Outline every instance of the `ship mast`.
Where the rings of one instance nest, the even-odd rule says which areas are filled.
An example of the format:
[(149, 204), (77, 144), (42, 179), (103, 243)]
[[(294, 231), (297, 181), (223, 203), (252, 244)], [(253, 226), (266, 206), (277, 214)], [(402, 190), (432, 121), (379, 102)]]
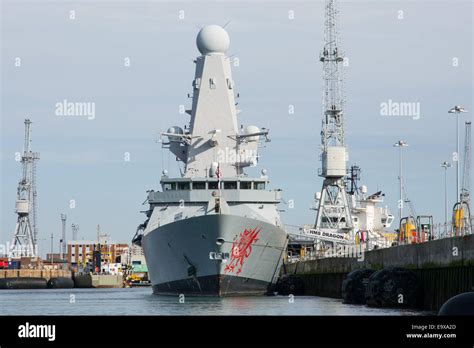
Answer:
[(323, 94), (322, 126), (321, 135), (322, 169), (320, 176), (324, 178), (321, 194), (319, 199), (315, 229), (325, 232), (349, 233), (353, 229), (348, 196), (345, 189), (346, 165), (347, 158), (344, 137), (344, 106), (342, 70), (343, 54), (338, 45), (338, 12), (336, 0), (326, 0), (325, 9), (325, 43), (319, 59), (323, 64), (324, 89)]
[(209, 25), (202, 28), (197, 37), (196, 42), (200, 55), (193, 61), (196, 65), (195, 76), (193, 82), (192, 105), (191, 109), (186, 111), (190, 116), (189, 128), (171, 127), (160, 135), (167, 137), (168, 141), (162, 142), (163, 147), (169, 149), (185, 166), (183, 177), (188, 178), (217, 178), (217, 172), (223, 178), (245, 176), (244, 168), (256, 165), (258, 161), (258, 147), (260, 140), (268, 141), (268, 130), (252, 125), (238, 127), (238, 115), (240, 111), (236, 107), (235, 85), (232, 76), (230, 59), (226, 54), (230, 44), (230, 39), (227, 32), (221, 27), (217, 25)]

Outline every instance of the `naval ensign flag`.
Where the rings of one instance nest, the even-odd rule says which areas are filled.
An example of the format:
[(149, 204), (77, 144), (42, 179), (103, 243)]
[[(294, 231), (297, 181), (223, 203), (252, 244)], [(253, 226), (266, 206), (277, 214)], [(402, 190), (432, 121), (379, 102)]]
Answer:
[(220, 194), (221, 185), (220, 182), (221, 175), (221, 172), (219, 162), (217, 168), (216, 172), (216, 176), (218, 180), (218, 188)]

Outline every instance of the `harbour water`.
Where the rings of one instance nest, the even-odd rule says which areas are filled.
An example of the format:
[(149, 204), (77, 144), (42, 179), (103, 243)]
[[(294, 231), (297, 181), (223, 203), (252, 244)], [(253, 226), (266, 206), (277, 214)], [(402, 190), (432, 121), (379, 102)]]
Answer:
[(122, 289), (57, 289), (35, 290), (1, 290), (0, 295), (0, 315), (150, 315), (379, 315), (383, 316), (392, 315), (426, 315), (434, 313), (410, 310), (388, 309), (377, 309), (364, 306), (342, 304), (343, 300), (309, 296), (294, 297), (292, 302), (290, 298), (286, 296), (230, 297), (226, 298), (208, 297), (186, 297), (181, 304), (178, 296), (161, 296), (153, 295), (151, 288), (126, 288)]

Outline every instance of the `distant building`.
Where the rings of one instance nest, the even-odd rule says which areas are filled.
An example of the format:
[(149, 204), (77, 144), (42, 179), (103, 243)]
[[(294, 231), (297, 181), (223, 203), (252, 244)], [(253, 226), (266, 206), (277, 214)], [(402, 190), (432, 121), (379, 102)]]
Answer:
[(121, 256), (121, 263), (124, 265), (146, 265), (145, 257), (143, 251), (143, 249), (139, 246), (132, 244)]
[(99, 249), (100, 251), (100, 262), (101, 266), (107, 264), (112, 264), (120, 261), (120, 255), (124, 253), (124, 251), (128, 250), (128, 244), (119, 244), (106, 240), (101, 240), (100, 244), (96, 241), (79, 240), (81, 241), (69, 241), (67, 247), (67, 261), (70, 266), (77, 269), (81, 268), (84, 269), (88, 268), (92, 269), (94, 262), (94, 251), (97, 258)]
[(144, 254), (143, 249), (139, 246), (132, 244), (126, 253), (122, 254), (121, 258), (122, 266), (126, 270), (127, 274), (127, 282), (130, 286), (134, 286), (133, 284), (140, 283), (144, 281), (148, 281), (148, 270)]
[(60, 253), (47, 253), (46, 256), (46, 258), (44, 262), (51, 263), (61, 263)]
[(101, 272), (104, 273), (117, 275), (115, 274), (122, 274), (122, 267), (120, 263), (109, 263), (105, 264), (105, 262), (101, 267)]

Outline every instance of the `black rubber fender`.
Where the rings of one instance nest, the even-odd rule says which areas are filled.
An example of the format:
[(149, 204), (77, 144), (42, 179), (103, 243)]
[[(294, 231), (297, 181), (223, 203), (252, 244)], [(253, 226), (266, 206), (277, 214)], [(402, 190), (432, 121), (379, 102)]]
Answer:
[(76, 274), (73, 279), (75, 288), (92, 288), (92, 276), (89, 274)]
[(16, 277), (12, 278), (4, 278), (0, 279), (0, 289), (44, 289), (47, 287), (47, 283), (46, 279), (42, 278), (28, 277)]
[(343, 303), (350, 304), (365, 304), (366, 300), (365, 296), (367, 285), (369, 281), (369, 277), (376, 271), (369, 269), (359, 269), (351, 272), (347, 275), (342, 284), (342, 293)]
[(47, 287), (49, 288), (53, 288), (57, 289), (62, 288), (73, 288), (74, 286), (74, 282), (71, 278), (63, 277), (57, 277), (53, 278), (50, 278), (48, 282), (47, 283)]
[(279, 278), (275, 288), (279, 295), (304, 295), (304, 290), (305, 288), (303, 278), (297, 275), (292, 274), (288, 275), (285, 275)]
[(398, 267), (393, 267), (380, 270), (374, 273), (370, 276), (365, 295), (367, 305), (373, 307), (391, 307), (395, 308), (399, 307), (416, 308), (421, 306), (422, 300), (422, 287), (420, 279), (413, 271)]

